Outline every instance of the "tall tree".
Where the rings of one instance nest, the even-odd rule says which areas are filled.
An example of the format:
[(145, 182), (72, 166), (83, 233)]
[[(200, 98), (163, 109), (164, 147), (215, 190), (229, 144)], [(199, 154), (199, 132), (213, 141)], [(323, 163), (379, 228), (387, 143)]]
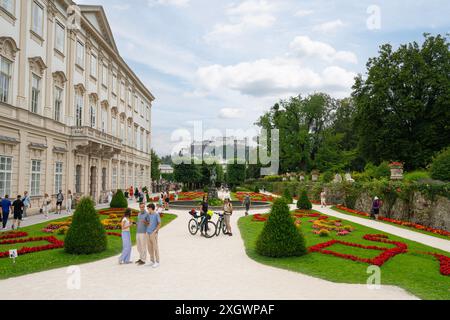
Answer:
[(449, 43), (446, 37), (425, 35), (422, 46), (415, 42), (400, 46), (395, 52), (390, 44), (381, 45), (378, 57), (372, 58), (367, 62), (367, 75), (358, 77), (354, 86), (353, 96), (357, 109), (355, 122), (359, 137), (359, 148), (364, 157), (377, 164), (385, 160), (399, 160), (405, 162), (406, 169), (412, 169), (428, 166), (434, 154), (450, 144), (450, 58)]
[(161, 163), (161, 161), (160, 159), (154, 150), (152, 148), (151, 153), (151, 177), (153, 181), (156, 181), (160, 179), (161, 173), (159, 167)]

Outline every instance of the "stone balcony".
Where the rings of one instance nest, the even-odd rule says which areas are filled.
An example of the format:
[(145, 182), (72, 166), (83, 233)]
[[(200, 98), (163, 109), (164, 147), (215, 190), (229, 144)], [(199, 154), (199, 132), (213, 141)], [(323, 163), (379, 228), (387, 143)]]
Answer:
[(106, 159), (110, 159), (122, 152), (123, 145), (122, 144), (122, 140), (110, 135), (90, 127), (71, 127), (71, 140), (74, 144), (77, 153)]

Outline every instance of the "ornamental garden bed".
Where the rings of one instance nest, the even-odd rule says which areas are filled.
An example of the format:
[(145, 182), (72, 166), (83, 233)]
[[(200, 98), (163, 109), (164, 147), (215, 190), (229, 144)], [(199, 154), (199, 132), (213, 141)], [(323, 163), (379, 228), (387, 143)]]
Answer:
[[(49, 222), (43, 223), (23, 228), (18, 232), (0, 233), (0, 279), (5, 279), (67, 266), (83, 264), (119, 255), (122, 249), (122, 243), (120, 230), (116, 228), (107, 228), (108, 242), (108, 246), (107, 250), (99, 254), (85, 255), (72, 255), (65, 253), (63, 248), (65, 235), (59, 230), (70, 224), (70, 217)], [(109, 219), (111, 214), (115, 214), (119, 216), (123, 214), (122, 210), (109, 209), (100, 211), (100, 218), (102, 222)], [(19, 256), (16, 260), (15, 265), (9, 258), (9, 249), (18, 249)], [(162, 226), (166, 225), (177, 217), (171, 214), (166, 213), (162, 219)], [(133, 245), (135, 242), (135, 228), (132, 228), (132, 237)], [(53, 229), (48, 227), (53, 225)]]
[[(385, 223), (406, 229), (412, 230), (418, 232), (432, 236), (444, 239), (450, 240), (450, 232), (445, 230), (432, 228), (422, 225), (406, 221), (396, 220), (398, 219), (392, 219), (385, 217), (379, 216), (377, 221)], [(344, 207), (344, 206), (339, 205), (332, 207), (332, 209), (341, 213), (359, 217), (367, 219), (370, 219), (370, 214), (368, 213)]]
[[(267, 215), (250, 216), (241, 218), (238, 223), (243, 238), (248, 256), (254, 260), (260, 263), (305, 274), (337, 283), (366, 284), (368, 276), (367, 270), (370, 265), (378, 265), (381, 269), (381, 285), (396, 285), (423, 299), (450, 299), (450, 253), (392, 235), (348, 221), (336, 219), (314, 211), (293, 211), (292, 215), (294, 220), (304, 234), (309, 252), (305, 257), (275, 259), (261, 256), (256, 253), (256, 241), (263, 228)], [(315, 233), (318, 220), (321, 226), (330, 227), (326, 236)], [(351, 227), (352, 231), (343, 236), (339, 235), (339, 228), (345, 226)]]

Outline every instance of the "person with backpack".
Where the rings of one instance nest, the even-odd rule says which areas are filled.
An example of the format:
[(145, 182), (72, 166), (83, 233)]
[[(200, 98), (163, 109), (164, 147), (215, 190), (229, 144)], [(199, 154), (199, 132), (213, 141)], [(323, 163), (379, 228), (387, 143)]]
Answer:
[(24, 207), (24, 205), (20, 195), (18, 195), (16, 200), (12, 203), (14, 218), (12, 227), (12, 231), (16, 229), (16, 222), (17, 224), (17, 231), (20, 227), (20, 223), (21, 224)]
[(380, 207), (381, 209), (382, 204), (381, 200), (376, 196), (373, 201), (372, 205), (371, 214), (371, 219), (376, 220), (380, 212)]
[(9, 195), (5, 195), (5, 197), (1, 200), (0, 205), (0, 207), (2, 211), (2, 226), (3, 226), (2, 230), (6, 230), (7, 226), (8, 219), (10, 214), (12, 204), (10, 200), (9, 199)]
[(64, 194), (63, 196), (62, 190), (59, 190), (59, 194), (58, 192), (57, 197), (56, 210), (55, 214), (59, 214), (59, 215), (61, 214), (64, 198)]

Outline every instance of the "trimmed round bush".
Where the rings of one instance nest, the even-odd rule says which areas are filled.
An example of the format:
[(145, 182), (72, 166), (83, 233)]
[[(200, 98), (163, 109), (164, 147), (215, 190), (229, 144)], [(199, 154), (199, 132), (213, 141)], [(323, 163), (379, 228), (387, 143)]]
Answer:
[(116, 190), (118, 191), (114, 194), (110, 204), (110, 207), (114, 209), (124, 209), (128, 208), (128, 202), (122, 190)]
[(430, 167), (430, 170), (432, 178), (437, 180), (446, 181), (450, 181), (450, 146), (439, 153), (434, 159)]
[(312, 208), (312, 204), (310, 201), (306, 190), (302, 190), (300, 193), (300, 197), (298, 201), (297, 202), (297, 208), (301, 210), (311, 210)]
[(256, 252), (262, 256), (278, 258), (289, 257), (296, 257), (305, 255), (307, 251), (304, 237), (300, 230), (295, 225), (294, 218), (291, 216), (288, 205), (283, 198), (276, 200), (273, 205), (269, 217), (264, 226), (264, 228), (257, 241), (256, 246)]
[(288, 188), (285, 188), (283, 192), (282, 198), (284, 199), (287, 204), (291, 204), (293, 203), (293, 199), (291, 193)]
[(74, 213), (72, 223), (68, 231), (64, 241), (64, 248), (66, 253), (79, 255), (84, 254), (91, 254), (103, 252), (107, 249), (107, 238), (105, 230), (100, 221), (98, 213), (95, 209), (93, 199), (84, 196), (80, 201)]

